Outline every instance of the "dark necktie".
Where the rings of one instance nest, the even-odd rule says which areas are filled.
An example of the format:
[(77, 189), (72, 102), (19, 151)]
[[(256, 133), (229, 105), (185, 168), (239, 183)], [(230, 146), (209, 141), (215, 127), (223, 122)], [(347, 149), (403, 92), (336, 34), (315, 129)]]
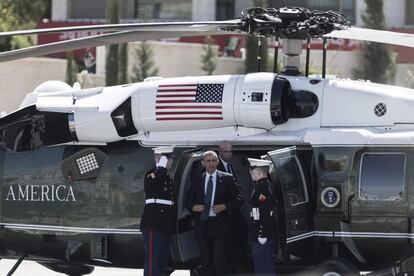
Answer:
[(207, 190), (205, 196), (205, 208), (201, 216), (202, 221), (203, 220), (205, 220), (208, 218), (211, 205), (211, 201), (213, 192), (213, 184), (212, 175), (210, 175), (209, 178), (207, 185)]
[(227, 163), (227, 172), (231, 174), (233, 174), (230, 163)]

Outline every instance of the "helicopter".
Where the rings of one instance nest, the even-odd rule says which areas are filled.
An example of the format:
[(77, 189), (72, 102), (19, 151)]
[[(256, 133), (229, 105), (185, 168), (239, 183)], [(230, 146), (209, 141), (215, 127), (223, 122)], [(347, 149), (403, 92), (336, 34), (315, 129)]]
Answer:
[[(230, 141), (234, 145), (233, 162), (244, 196), (248, 198), (252, 184), (248, 174), (247, 157), (262, 158), (273, 162), (269, 173), (277, 200), (275, 211), (278, 229), (277, 268), (304, 269), (313, 274), (358, 275), (361, 269), (382, 275), (393, 275), (414, 272), (413, 221), (413, 176), (410, 168), (414, 160), (414, 118), (409, 115), (414, 103), (413, 89), (326, 76), (326, 40), (344, 38), (414, 47), (414, 35), (358, 28), (352, 27), (343, 15), (336, 12), (313, 11), (297, 7), (278, 8), (252, 8), (243, 11), (238, 19), (224, 21), (116, 24), (1, 32), (0, 36), (28, 35), (44, 33), (95, 30), (104, 34), (0, 53), (0, 62), (93, 46), (133, 41), (187, 36), (229, 33), (248, 33), (262, 38), (272, 36), (283, 40), (284, 68), (278, 73), (167, 78), (153, 77), (142, 82), (110, 87), (83, 88), (56, 81), (47, 81), (26, 95), (19, 109), (0, 118), (0, 181), (1, 187), (0, 258), (18, 259), (8, 275), (12, 275), (23, 260), (33, 260), (55, 271), (71, 275), (84, 275), (92, 272), (94, 266), (142, 268), (144, 259), (143, 242), (139, 226), (145, 201), (143, 183), (144, 173), (154, 165), (151, 148), (160, 145), (175, 145), (176, 162), (171, 171), (178, 193), (177, 225), (171, 252), (172, 267), (190, 269), (192, 275), (197, 275), (195, 268), (200, 254), (194, 235), (194, 221), (183, 203), (192, 176), (205, 149), (216, 149), (221, 141)], [(324, 44), (322, 76), (310, 76), (308, 57), (304, 76), (298, 71), (303, 39), (309, 44), (311, 39), (322, 39)]]

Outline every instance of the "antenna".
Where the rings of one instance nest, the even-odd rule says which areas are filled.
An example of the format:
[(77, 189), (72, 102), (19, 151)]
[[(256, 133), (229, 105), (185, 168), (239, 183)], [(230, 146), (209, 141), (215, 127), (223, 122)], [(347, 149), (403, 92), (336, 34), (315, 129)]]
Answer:
[(327, 45), (327, 39), (325, 38), (323, 38), (323, 55), (322, 72), (322, 78), (325, 78), (326, 74), (326, 61)]
[(265, 37), (261, 35), (257, 35), (258, 41), (258, 45), (257, 62), (257, 72), (260, 72), (261, 68), (261, 60), (262, 44), (262, 38)]
[(276, 75), (277, 74), (278, 68), (278, 55), (279, 41), (279, 37), (277, 36), (275, 37), (274, 48), (275, 46), (274, 51), (274, 64), (273, 71)]
[(310, 43), (311, 41), (309, 37), (307, 39), (307, 43), (306, 58), (305, 75), (307, 78), (309, 75), (309, 67), (310, 51)]

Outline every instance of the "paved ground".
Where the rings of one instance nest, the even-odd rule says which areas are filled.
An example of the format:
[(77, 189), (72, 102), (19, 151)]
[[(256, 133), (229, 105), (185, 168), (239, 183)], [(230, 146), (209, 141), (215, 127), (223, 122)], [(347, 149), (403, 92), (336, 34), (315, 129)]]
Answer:
[[(34, 275), (43, 276), (61, 276), (65, 274), (63, 274), (54, 272), (34, 262), (30, 261), (24, 261), (12, 276), (30, 276)], [(104, 268), (96, 267), (93, 273), (88, 275), (95, 276), (111, 276), (115, 275), (124, 276), (132, 276), (143, 275), (143, 271), (134, 269), (124, 269)], [(6, 275), (16, 262), (13, 260), (0, 260), (0, 275)], [(171, 275), (176, 276), (188, 276), (191, 274), (187, 271), (182, 270), (180, 271), (176, 271)]]
[[(30, 276), (34, 275), (41, 276), (64, 276), (65, 274), (58, 273), (50, 270), (40, 265), (35, 262), (29, 261), (24, 261), (21, 265), (12, 276)], [(139, 276), (143, 275), (143, 270), (130, 269), (108, 268), (96, 267), (93, 273), (88, 275), (95, 276)], [(15, 260), (0, 260), (0, 275), (7, 275), (7, 274), (13, 266), (15, 264)], [(190, 275), (189, 271), (183, 270), (178, 270), (173, 273), (172, 276), (188, 276)], [(307, 275), (305, 274), (299, 274), (294, 275), (296, 276)], [(361, 272), (361, 275), (365, 275), (367, 272)], [(246, 274), (242, 276), (247, 276)]]

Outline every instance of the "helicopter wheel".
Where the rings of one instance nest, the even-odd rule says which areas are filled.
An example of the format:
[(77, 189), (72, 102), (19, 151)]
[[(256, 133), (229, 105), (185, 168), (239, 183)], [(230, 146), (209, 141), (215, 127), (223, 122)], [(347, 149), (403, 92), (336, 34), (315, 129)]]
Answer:
[(318, 265), (312, 270), (311, 275), (312, 276), (353, 276), (360, 275), (360, 273), (358, 269), (350, 262), (344, 259), (338, 258), (334, 258), (336, 259), (329, 259), (324, 261)]

